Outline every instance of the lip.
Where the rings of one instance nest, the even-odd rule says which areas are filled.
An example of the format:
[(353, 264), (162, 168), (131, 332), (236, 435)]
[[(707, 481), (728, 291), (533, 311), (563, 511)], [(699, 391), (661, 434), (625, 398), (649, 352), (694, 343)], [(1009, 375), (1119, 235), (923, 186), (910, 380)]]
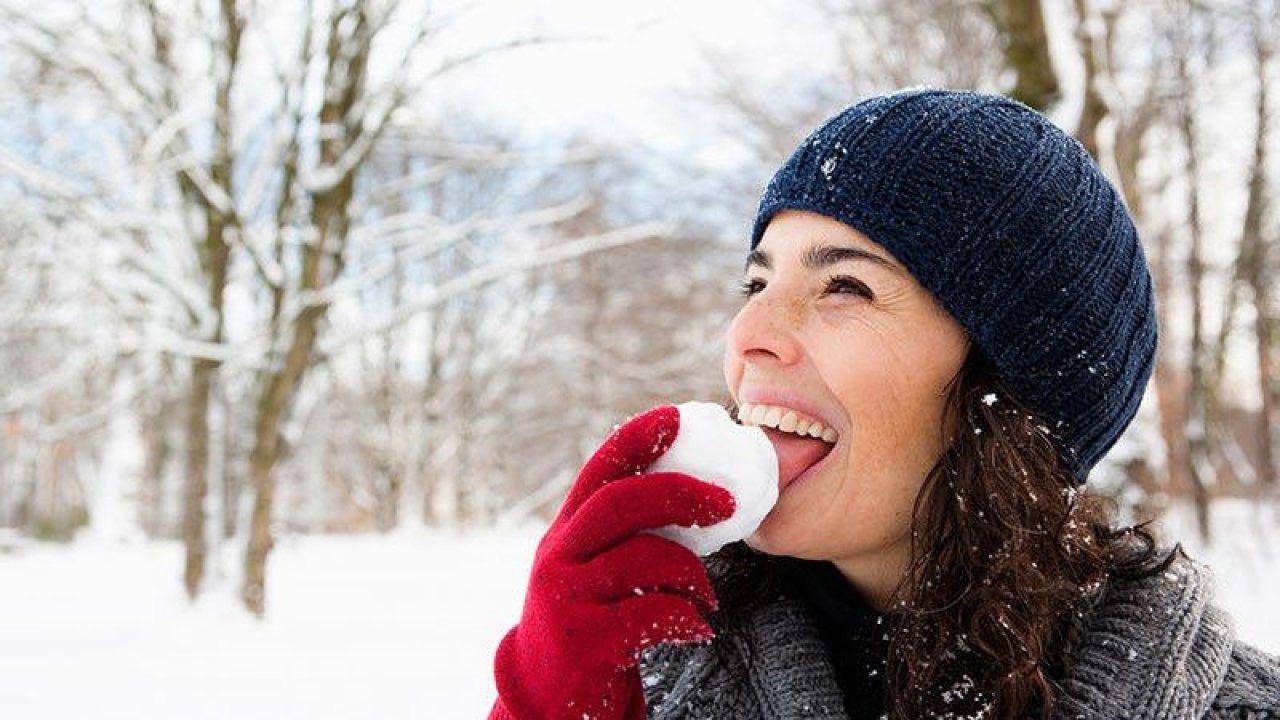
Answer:
[(828, 414), (824, 412), (798, 395), (780, 389), (761, 387), (743, 388), (739, 391), (738, 404), (762, 404), (787, 408), (821, 422), (826, 426), (835, 429), (843, 438), (845, 430), (842, 424), (834, 423)]

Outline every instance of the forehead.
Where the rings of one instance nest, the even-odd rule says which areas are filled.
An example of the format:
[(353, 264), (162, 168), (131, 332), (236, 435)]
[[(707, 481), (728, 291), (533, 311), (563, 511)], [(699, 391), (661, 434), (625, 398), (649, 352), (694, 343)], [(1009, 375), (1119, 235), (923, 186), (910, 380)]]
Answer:
[(873, 265), (895, 273), (902, 273), (906, 270), (888, 251), (854, 228), (829, 218), (811, 213), (794, 211), (779, 214), (770, 224), (758, 246), (748, 254), (746, 268), (774, 269), (778, 263), (795, 263), (805, 270), (818, 270), (841, 262), (858, 262)]

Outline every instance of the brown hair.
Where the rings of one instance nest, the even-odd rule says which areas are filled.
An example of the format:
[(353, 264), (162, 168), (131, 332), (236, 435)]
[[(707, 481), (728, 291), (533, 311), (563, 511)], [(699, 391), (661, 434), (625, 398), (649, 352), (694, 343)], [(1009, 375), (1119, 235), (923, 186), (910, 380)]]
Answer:
[[(893, 596), (893, 625), (886, 674), (887, 707), (894, 719), (939, 716), (1024, 717), (1033, 704), (1041, 705), (1044, 717), (1051, 716), (1054, 697), (1050, 666), (1058, 657), (1068, 622), (1109, 576), (1140, 576), (1163, 571), (1181, 548), (1161, 556), (1146, 525), (1120, 528), (1115, 525), (1115, 503), (1106, 497), (1081, 490), (1057, 454), (1045, 424), (1015, 398), (980, 351), (973, 350), (948, 389), (948, 416), (954, 419), (954, 431), (916, 499), (912, 523), (912, 561)], [(738, 543), (707, 560), (722, 604), (715, 621), (731, 621), (778, 591), (772, 560)]]

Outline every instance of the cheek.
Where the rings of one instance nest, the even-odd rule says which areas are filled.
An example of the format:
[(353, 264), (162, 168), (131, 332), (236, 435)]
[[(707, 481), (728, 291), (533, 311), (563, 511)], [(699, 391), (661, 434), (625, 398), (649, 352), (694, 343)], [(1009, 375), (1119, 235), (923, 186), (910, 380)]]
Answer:
[(951, 357), (946, 348), (939, 347), (933, 357), (920, 357), (915, 372), (904, 372), (895, 384), (900, 396), (899, 408), (894, 415), (898, 426), (891, 430), (907, 452), (902, 458), (913, 474), (923, 475), (936, 463), (947, 443), (947, 388), (959, 370), (964, 357)]
[(743, 364), (732, 350), (727, 348), (724, 353), (722, 360), (722, 372), (727, 389), (736, 396), (737, 392), (743, 373)]
[(885, 455), (886, 469), (892, 468), (906, 486), (914, 485), (935, 463), (942, 449), (944, 410), (944, 400), (935, 384), (929, 378), (886, 378), (879, 400), (884, 404), (880, 409), (880, 422), (876, 423), (873, 439)]
[(898, 352), (882, 343), (868, 348), (867, 352), (847, 353), (828, 366), (827, 371), (836, 378), (837, 393), (848, 414), (852, 434), (849, 451), (850, 471), (891, 479), (900, 486), (910, 485), (935, 462), (940, 449), (944, 403), (943, 388), (951, 376), (951, 369), (941, 373), (937, 357), (929, 358), (914, 352)]

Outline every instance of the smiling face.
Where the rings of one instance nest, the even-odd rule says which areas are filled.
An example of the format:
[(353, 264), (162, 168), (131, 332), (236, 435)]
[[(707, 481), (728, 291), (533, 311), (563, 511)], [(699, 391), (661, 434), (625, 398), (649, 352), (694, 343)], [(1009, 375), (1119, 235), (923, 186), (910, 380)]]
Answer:
[(800, 422), (817, 420), (835, 436), (834, 446), (815, 446), (816, 441), (799, 439), (789, 423), (758, 409), (743, 422), (779, 425), (790, 432), (766, 430), (779, 453), (781, 494), (775, 507), (748, 543), (769, 554), (833, 561), (871, 603), (884, 602), (909, 561), (911, 512), (918, 490), (944, 448), (944, 412), (947, 386), (960, 370), (969, 347), (966, 332), (885, 248), (845, 224), (810, 212), (784, 211), (772, 220), (748, 262), (744, 288), (749, 297), (729, 328), (724, 361), (725, 382), (737, 403), (794, 410)]

